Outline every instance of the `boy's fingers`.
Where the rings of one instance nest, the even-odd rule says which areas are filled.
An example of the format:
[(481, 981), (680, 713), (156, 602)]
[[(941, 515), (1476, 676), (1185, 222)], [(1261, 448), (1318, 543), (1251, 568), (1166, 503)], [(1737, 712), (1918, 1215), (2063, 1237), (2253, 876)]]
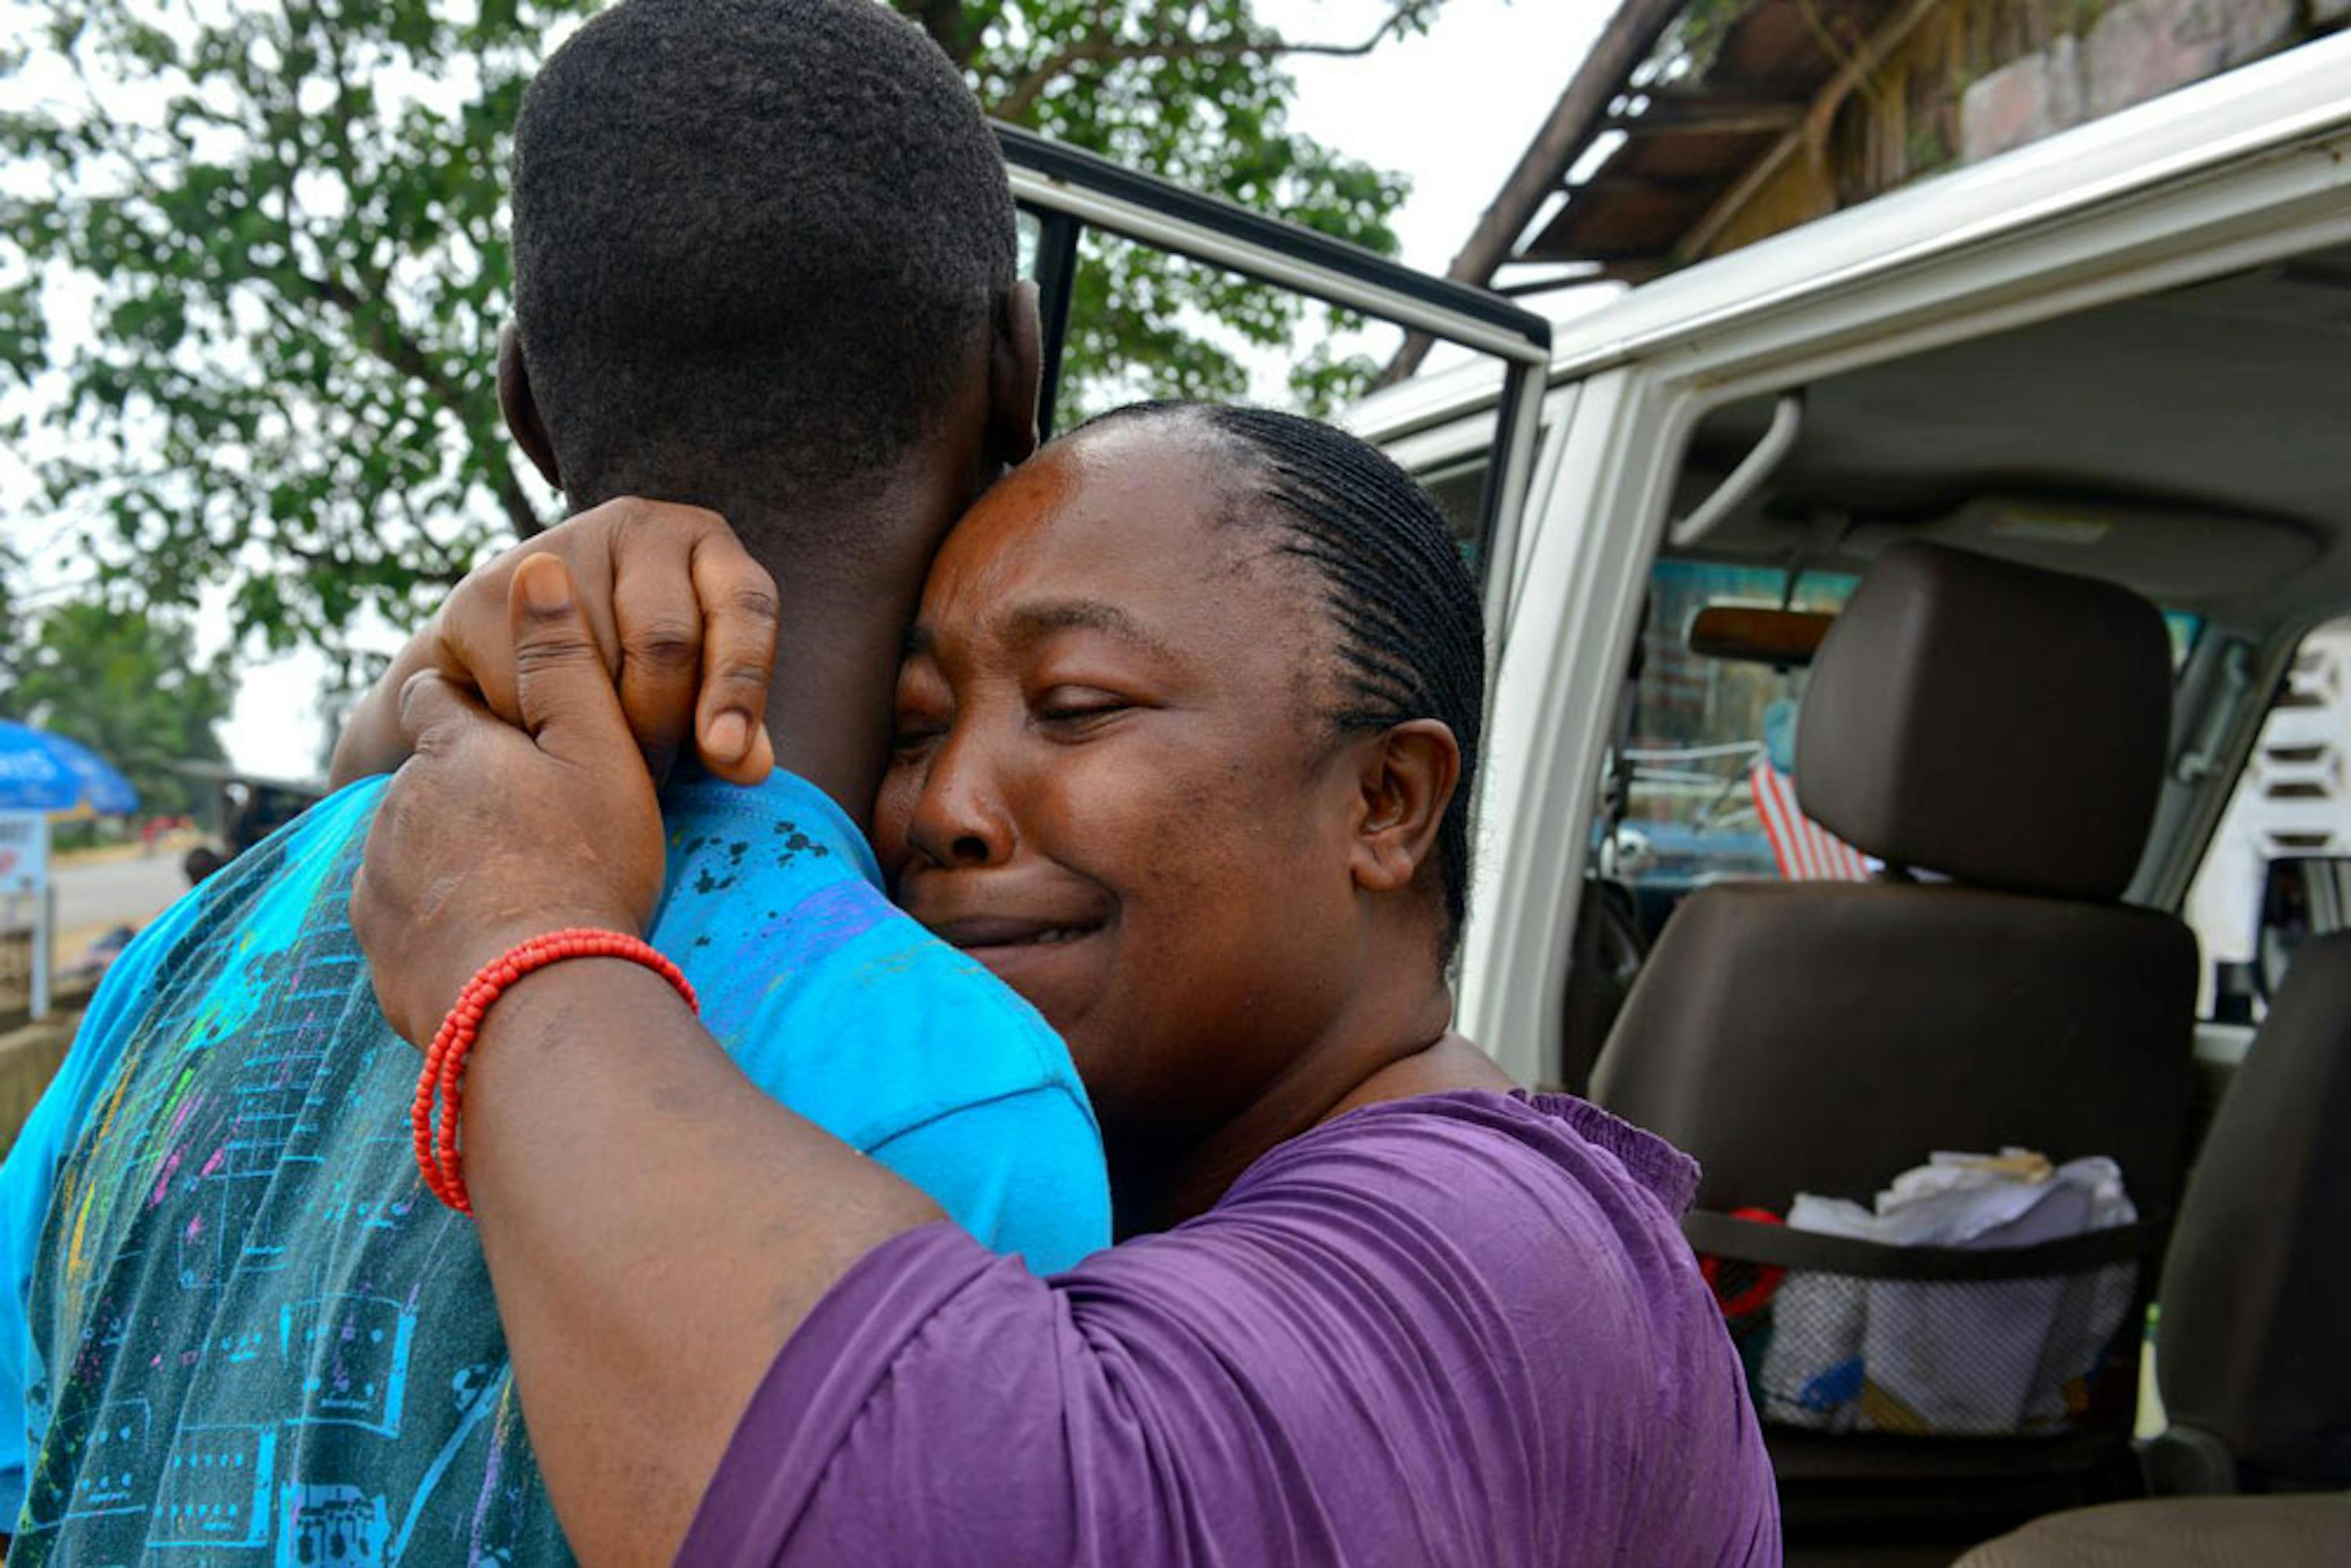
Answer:
[(699, 537), (693, 549), (690, 573), (703, 619), (701, 682), (694, 728), (704, 761), (713, 771), (737, 783), (759, 783), (772, 766), (772, 747), (764, 732), (764, 717), (774, 665), (779, 618), (778, 595), (772, 577), (749, 556), (732, 533), (719, 528)]
[(510, 609), (520, 722), (544, 752), (577, 765), (609, 765), (613, 756), (634, 750), (634, 742), (600, 651), (574, 597), (569, 573), (561, 561), (551, 556), (534, 556), (518, 564), (513, 582)]

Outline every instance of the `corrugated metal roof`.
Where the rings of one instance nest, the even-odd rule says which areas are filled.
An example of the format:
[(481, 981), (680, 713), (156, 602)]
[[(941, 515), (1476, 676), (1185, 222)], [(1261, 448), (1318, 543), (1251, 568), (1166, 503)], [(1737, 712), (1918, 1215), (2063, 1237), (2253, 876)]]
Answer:
[[(1810, 106), (1867, 47), (1868, 41), (1901, 4), (1901, 0), (1761, 0), (1709, 38), (1693, 22), (1698, 7), (1686, 7), (1681, 20), (1642, 64), (1625, 75), (1610, 102), (1589, 120), (1548, 175), (1548, 186), (1566, 193), (1567, 203), (1540, 231), (1522, 238), (1505, 263), (1593, 263), (1603, 275), (1645, 278), (1681, 260), (1681, 245), (1789, 133), (1802, 126)], [(1585, 170), (1604, 138), (1617, 143), (1594, 170)], [(1570, 172), (1588, 173), (1581, 183), (1569, 184)]]

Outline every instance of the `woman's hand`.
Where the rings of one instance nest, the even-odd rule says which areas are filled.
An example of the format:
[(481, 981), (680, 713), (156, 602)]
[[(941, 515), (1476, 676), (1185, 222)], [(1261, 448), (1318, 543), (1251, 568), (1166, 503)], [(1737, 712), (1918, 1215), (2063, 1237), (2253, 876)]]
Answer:
[(758, 784), (773, 766), (773, 749), (763, 723), (777, 636), (778, 600), (774, 580), (745, 550), (719, 515), (696, 507), (623, 497), (578, 515), (471, 572), (349, 717), (332, 763), (333, 786), (397, 768), (410, 753), (400, 714), (402, 688), (421, 671), (439, 672), (509, 723), (521, 722), (507, 608), (515, 575), (525, 560), (549, 554), (565, 564), (608, 677), (616, 683), (627, 723), (657, 782), (689, 743), (714, 774), (737, 783)]
[(509, 698), (520, 727), (507, 724), (445, 675), (428, 670), (411, 676), (400, 692), (399, 716), (409, 757), (392, 779), (373, 821), (351, 904), (352, 924), (369, 959), (380, 1004), (396, 1030), (422, 1048), (479, 967), (528, 937), (581, 925), (643, 934), (660, 894), (665, 854), (654, 787), (562, 561), (544, 553), (520, 561), (511, 574), (503, 641), (511, 653)]

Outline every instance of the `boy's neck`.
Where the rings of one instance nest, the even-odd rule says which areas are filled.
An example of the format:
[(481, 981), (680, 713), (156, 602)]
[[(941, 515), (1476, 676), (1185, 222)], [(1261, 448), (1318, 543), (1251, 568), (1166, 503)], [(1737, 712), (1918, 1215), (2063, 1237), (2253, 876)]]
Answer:
[[(927, 465), (911, 465), (891, 479), (864, 486), (852, 502), (799, 505), (788, 523), (756, 505), (728, 512), (747, 547), (777, 580), (780, 610), (776, 664), (766, 716), (778, 766), (808, 780), (832, 798), (862, 831), (869, 831), (873, 799), (887, 764), (898, 666), (932, 557), (953, 519), (971, 497), (968, 458)], [(828, 548), (803, 541), (839, 540)]]
[(830, 796), (862, 831), (870, 831), (871, 809), (887, 760), (896, 674), (905, 627), (911, 621), (921, 583), (918, 575), (902, 587), (884, 581), (866, 586), (780, 588), (781, 622), (766, 716), (778, 767), (806, 779)]

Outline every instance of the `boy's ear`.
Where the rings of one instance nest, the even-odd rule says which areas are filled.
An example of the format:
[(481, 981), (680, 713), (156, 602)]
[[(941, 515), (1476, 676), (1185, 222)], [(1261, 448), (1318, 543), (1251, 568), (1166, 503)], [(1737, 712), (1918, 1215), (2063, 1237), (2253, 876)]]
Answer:
[(501, 409), (511, 435), (542, 476), (557, 490), (564, 488), (554, 448), (540, 414), (530, 384), (518, 329), (510, 321), (501, 330), (497, 350), (496, 381)]
[(1460, 749), (1450, 727), (1439, 720), (1423, 718), (1408, 721), (1365, 740), (1357, 770), (1358, 802), (1352, 870), (1356, 885), (1367, 892), (1383, 893), (1406, 889), (1436, 852), (1440, 828), (1460, 778)]
[(1003, 297), (991, 348), (989, 386), (989, 444), (998, 460), (1009, 466), (1019, 464), (1034, 453), (1039, 444), (1039, 404), (1041, 371), (1041, 326), (1037, 286), (1029, 280), (1016, 281)]

